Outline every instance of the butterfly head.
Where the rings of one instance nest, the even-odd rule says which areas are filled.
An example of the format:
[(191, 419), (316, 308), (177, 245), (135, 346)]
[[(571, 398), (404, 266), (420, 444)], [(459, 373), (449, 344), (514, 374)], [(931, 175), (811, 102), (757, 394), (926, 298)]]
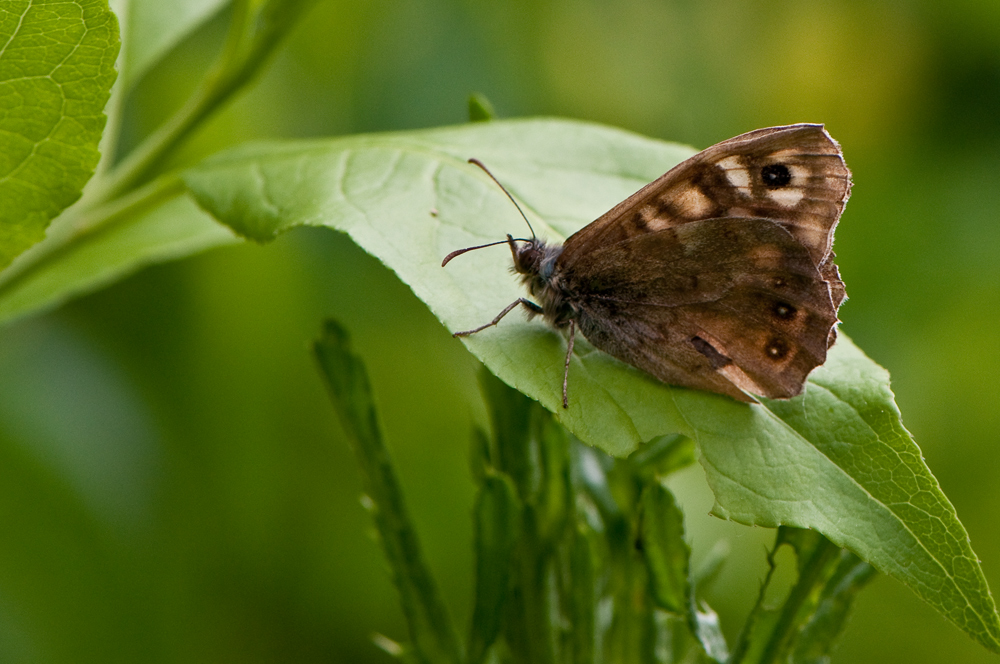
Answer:
[(529, 290), (534, 295), (538, 295), (553, 278), (556, 260), (562, 251), (562, 245), (550, 245), (536, 238), (529, 240), (517, 240), (508, 234), (508, 241), (513, 257), (513, 268), (515, 272), (521, 275)]

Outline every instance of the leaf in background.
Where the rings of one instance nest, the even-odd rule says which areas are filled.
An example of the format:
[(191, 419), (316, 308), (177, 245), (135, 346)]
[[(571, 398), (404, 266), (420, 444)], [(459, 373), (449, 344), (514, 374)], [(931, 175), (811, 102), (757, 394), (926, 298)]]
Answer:
[(91, 232), (83, 232), (79, 241), (64, 245), (60, 242), (62, 234), (81, 231), (62, 227), (59, 219), (54, 223), (47, 238), (19, 256), (7, 270), (0, 274), (0, 322), (7, 322), (22, 316), (55, 307), (73, 296), (92, 291), (122, 278), (147, 265), (194, 254), (212, 247), (240, 242), (227, 227), (221, 225), (197, 207), (189, 197), (181, 194), (147, 210), (132, 210), (114, 223), (105, 225)]
[(573, 655), (572, 662), (580, 664), (591, 664), (595, 661), (596, 637), (599, 630), (596, 619), (596, 580), (602, 571), (595, 541), (598, 536), (585, 520), (580, 519), (577, 524), (569, 544), (570, 576), (572, 582), (567, 590), (566, 613), (571, 627), (569, 648)]
[(116, 75), (113, 67), (119, 48), (117, 20), (104, 0), (20, 1), (6, 2), (0, 12), (0, 41), (5, 45), (0, 54), (0, 201), (0, 268), (5, 267), (20, 253), (43, 238), (47, 224), (80, 196), (99, 159), (98, 146), (106, 119), (103, 111)]
[(468, 98), (469, 122), (478, 122), (489, 121), (495, 119), (496, 113), (490, 101), (485, 96), (480, 93), (474, 93)]
[(188, 35), (230, 3), (230, 0), (123, 0), (120, 17), (124, 26), (123, 33), (126, 46), (122, 66), (122, 84), (126, 89), (137, 81), (175, 46)]
[(725, 662), (728, 658), (728, 648), (721, 630), (717, 615), (706, 606), (699, 611), (690, 577), (690, 549), (684, 539), (683, 516), (671, 492), (659, 482), (654, 480), (647, 484), (641, 495), (641, 520), (642, 554), (649, 572), (650, 593), (656, 605), (662, 609), (681, 616), (706, 656), (716, 662)]
[[(829, 654), (844, 625), (853, 600), (861, 589), (874, 576), (874, 569), (850, 552), (840, 550), (826, 538), (813, 531), (783, 527), (779, 529), (774, 547), (768, 556), (770, 569), (755, 606), (745, 625), (739, 644), (732, 657), (731, 664), (763, 664), (781, 661), (791, 661), (800, 664), (818, 664), (829, 661)], [(770, 606), (766, 596), (773, 594), (771, 586), (775, 583), (775, 573), (778, 569), (777, 554), (783, 544), (790, 545), (796, 556), (797, 578), (778, 605)]]
[[(715, 514), (747, 524), (812, 528), (899, 579), (990, 650), (1000, 651), (1000, 619), (965, 531), (901, 423), (886, 373), (841, 334), (825, 365), (811, 375), (804, 394), (790, 401), (748, 405), (717, 395), (669, 386), (579, 341), (570, 370), (570, 409), (562, 409), (560, 391), (565, 340), (544, 324), (509, 315), (502, 324), (462, 341), (501, 380), (540, 402), (580, 439), (622, 457), (656, 436), (678, 433), (695, 440), (716, 498)], [(263, 241), (299, 224), (327, 226), (344, 232), (396, 272), (451, 330), (467, 329), (487, 321), (524, 293), (509, 273), (510, 253), (502, 245), (458, 258), (443, 269), (439, 261), (452, 250), (503, 238), (506, 232), (524, 235), (523, 222), (495, 184), (466, 160), (473, 155), (484, 162), (522, 204), (542, 239), (561, 240), (693, 152), (689, 149), (597, 125), (561, 120), (538, 119), (481, 123), (461, 127), (329, 140), (254, 144), (223, 153), (186, 172), (185, 181), (201, 205), (240, 234)]]
[(366, 368), (361, 360), (352, 351), (346, 331), (335, 321), (327, 320), (321, 337), (313, 346), (315, 357), (329, 390), (333, 404), (359, 463), (364, 490), (371, 502), (371, 510), (392, 575), (398, 591), (414, 647), (421, 661), (430, 663), (457, 664), (461, 661), (458, 639), (432, 576), (424, 560), (416, 532), (406, 510), (401, 489), (390, 458), (382, 440)]
[(643, 477), (665, 477), (694, 463), (697, 459), (693, 440), (677, 433), (653, 439), (640, 448), (627, 459)]
[(689, 580), (689, 564), (690, 550), (683, 538), (683, 517), (671, 493), (657, 481), (647, 485), (641, 496), (641, 523), (642, 552), (649, 571), (652, 597), (658, 607), (676, 614), (688, 615), (691, 605), (691, 586)]
[(798, 636), (793, 655), (794, 661), (801, 664), (824, 664), (829, 661), (829, 654), (832, 650), (835, 641), (844, 629), (853, 602), (859, 592), (875, 575), (874, 568), (849, 551), (841, 550), (834, 574), (827, 582), (822, 592), (819, 604)]
[(509, 584), (511, 569), (511, 560), (520, 532), (520, 503), (513, 483), (502, 473), (491, 472), (486, 475), (481, 483), (474, 510), (476, 582), (474, 604), (466, 662), (470, 664), (478, 664), (483, 661), (489, 648), (498, 636)]

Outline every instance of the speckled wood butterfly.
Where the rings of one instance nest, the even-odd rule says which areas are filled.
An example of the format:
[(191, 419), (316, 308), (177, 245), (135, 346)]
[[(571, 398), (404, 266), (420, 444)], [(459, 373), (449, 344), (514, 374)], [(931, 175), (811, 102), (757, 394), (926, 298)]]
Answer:
[[(756, 130), (719, 143), (682, 162), (558, 245), (507, 236), (516, 270), (535, 301), (520, 297), (488, 324), (455, 335), (466, 336), (495, 325), (518, 304), (569, 334), (563, 384), (563, 405), (568, 408), (568, 373), (577, 329), (599, 349), (670, 384), (712, 391), (746, 402), (756, 401), (751, 395), (785, 399), (801, 393), (808, 374), (823, 362), (836, 337), (837, 311), (846, 294), (832, 252), (833, 233), (851, 191), (850, 175), (837, 142), (818, 124), (798, 124)], [(470, 247), (449, 254), (443, 265), (461, 253), (482, 247)]]

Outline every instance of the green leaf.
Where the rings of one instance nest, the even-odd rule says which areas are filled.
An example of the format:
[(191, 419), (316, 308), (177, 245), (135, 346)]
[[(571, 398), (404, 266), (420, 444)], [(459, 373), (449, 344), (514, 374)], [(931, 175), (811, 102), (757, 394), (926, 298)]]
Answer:
[(488, 434), (481, 428), (477, 426), (473, 430), (470, 448), (469, 462), (471, 474), (473, 479), (476, 484), (481, 484), (485, 479), (488, 469), (492, 467), (491, 454), (491, 441)]
[(693, 441), (689, 438), (676, 434), (672, 434), (654, 439), (640, 448), (628, 458), (629, 463), (635, 466), (636, 470), (645, 477), (665, 477), (694, 463), (697, 459)]
[[(785, 402), (771, 401), (760, 407), (730, 409), (728, 416), (691, 414), (708, 479), (716, 496), (715, 515), (748, 524), (768, 526), (786, 525), (814, 529), (839, 546), (849, 549), (880, 571), (900, 580), (988, 649), (1000, 653), (1000, 619), (986, 581), (965, 530), (902, 423), (888, 386), (888, 375), (843, 337), (826, 365), (814, 372), (804, 396)], [(756, 421), (764, 417), (787, 429), (788, 435), (771, 438)], [(742, 429), (747, 432), (741, 441), (728, 432)]]
[(570, 447), (569, 434), (546, 412), (533, 403), (537, 411), (545, 415), (535, 419), (538, 440), (536, 458), (537, 470), (540, 474), (539, 491), (529, 499), (537, 535), (541, 541), (553, 544), (559, 540), (565, 532), (568, 518), (573, 507), (573, 497), (570, 473)]
[[(842, 334), (825, 366), (812, 373), (803, 396), (787, 401), (748, 405), (717, 395), (669, 386), (598, 351), (579, 338), (569, 374), (570, 409), (560, 407), (565, 339), (542, 323), (511, 314), (496, 327), (461, 340), (497, 377), (547, 407), (575, 436), (616, 456), (626, 456), (647, 439), (674, 433), (694, 439), (716, 497), (715, 514), (747, 524), (812, 528), (902, 581), (987, 648), (1000, 652), (1000, 619), (965, 531), (901, 423), (885, 373)], [(299, 224), (327, 226), (346, 233), (397, 273), (450, 330), (465, 330), (488, 321), (524, 292), (509, 272), (510, 257), (503, 245), (460, 257), (441, 269), (440, 260), (452, 250), (502, 239), (507, 232), (522, 236), (527, 230), (501, 190), (467, 158), (481, 159), (521, 203), (541, 238), (560, 241), (687, 156), (692, 150), (594, 124), (541, 119), (478, 123), (461, 127), (330, 140), (256, 144), (218, 155), (186, 173), (184, 180), (204, 208), (246, 237), (264, 241)]]
[[(240, 242), (227, 227), (221, 225), (197, 207), (190, 197), (166, 191), (166, 201), (154, 196), (132, 206), (126, 201), (120, 210), (108, 212), (110, 223), (74, 226), (55, 221), (46, 238), (17, 258), (7, 270), (0, 274), (0, 322), (7, 322), (28, 314), (55, 307), (73, 296), (92, 291), (127, 275), (147, 265), (197, 253), (211, 247)], [(69, 234), (74, 235), (74, 242), (65, 242)]]
[(123, 12), (120, 17), (124, 26), (122, 30), (126, 46), (122, 66), (122, 85), (128, 87), (138, 80), (178, 43), (228, 4), (230, 0), (125, 0)]
[(655, 605), (660, 608), (683, 617), (690, 631), (706, 655), (715, 662), (725, 662), (728, 657), (728, 649), (716, 614), (706, 606), (698, 608), (690, 575), (690, 549), (684, 540), (683, 516), (671, 492), (658, 481), (652, 481), (646, 485), (641, 495), (641, 509), (640, 530), (643, 544), (642, 553), (649, 572), (650, 593)]
[(490, 100), (480, 93), (473, 93), (469, 98), (468, 102), (469, 112), (469, 120), (472, 122), (479, 122), (492, 120), (497, 116)]
[(0, 223), (0, 269), (8, 265), (17, 255), (43, 238), (47, 224), (80, 196), (99, 159), (98, 146), (106, 119), (103, 111), (116, 76), (114, 65), (119, 48), (118, 25), (105, 0), (10, 0), (0, 10), (0, 91)]
[(690, 550), (683, 538), (683, 517), (670, 491), (657, 482), (652, 482), (642, 491), (640, 531), (643, 544), (642, 550), (649, 572), (652, 598), (657, 606), (672, 613), (686, 615), (691, 605), (691, 588), (688, 569)]
[(416, 533), (405, 507), (401, 490), (387, 450), (382, 441), (367, 372), (361, 360), (352, 352), (346, 331), (334, 321), (327, 321), (322, 336), (314, 345), (314, 354), (330, 392), (334, 406), (361, 467), (362, 481), (380, 537), (401, 601), (415, 650), (422, 662), (459, 664), (461, 659), (457, 636), (422, 554)]
[(566, 593), (566, 610), (571, 628), (568, 648), (573, 653), (572, 661), (576, 664), (592, 664), (595, 660), (596, 635), (598, 628), (595, 618), (596, 610), (596, 587), (597, 579), (601, 572), (596, 540), (597, 536), (585, 521), (580, 520), (571, 536), (569, 544), (570, 583)]
[(718, 540), (704, 557), (698, 567), (693, 573), (693, 580), (698, 596), (706, 592), (715, 584), (730, 553), (730, 548), (727, 540)]
[[(770, 570), (755, 607), (747, 621), (738, 646), (732, 657), (731, 664), (766, 664), (790, 661), (800, 664), (818, 664), (829, 661), (829, 654), (844, 625), (851, 605), (858, 592), (874, 576), (874, 569), (850, 552), (840, 550), (826, 538), (813, 531), (782, 527), (778, 532), (775, 545), (768, 557)], [(780, 605), (769, 606), (765, 596), (771, 595), (778, 567), (777, 552), (784, 543), (790, 545), (795, 553), (798, 578), (788, 589)]]
[[(327, 226), (343, 231), (396, 272), (451, 330), (464, 330), (492, 319), (502, 308), (524, 294), (519, 283), (509, 275), (510, 252), (501, 246), (460, 257), (442, 269), (439, 262), (452, 250), (503, 238), (507, 231), (521, 236), (528, 230), (502, 191), (478, 168), (465, 162), (472, 155), (484, 161), (513, 194), (524, 202), (540, 236), (561, 240), (693, 151), (601, 126), (558, 120), (481, 122), (458, 128), (313, 141), (291, 141), (250, 145), (218, 155), (184, 174), (186, 183), (204, 208), (245, 237), (263, 241), (300, 224)], [(505, 383), (539, 401), (578, 437), (617, 456), (625, 456), (642, 442), (662, 434), (689, 430), (674, 399), (693, 392), (670, 387), (595, 350), (581, 339), (569, 374), (570, 410), (561, 409), (561, 386), (565, 345), (562, 337), (541, 323), (511, 314), (496, 328), (462, 340)]]
[(512, 479), (521, 498), (529, 498), (534, 496), (538, 488), (538, 477), (531, 452), (531, 420), (532, 402), (516, 391), (511, 389), (487, 371), (481, 370), (479, 376), (479, 381), (487, 406), (496, 443), (492, 447), (496, 455), (491, 455), (493, 465)]
[(853, 602), (859, 592), (875, 575), (875, 569), (852, 553), (841, 550), (836, 568), (823, 589), (820, 601), (809, 621), (801, 630), (794, 649), (793, 658), (797, 664), (824, 664), (829, 661), (828, 655), (832, 650), (834, 643), (844, 628)]
[(511, 572), (511, 560), (520, 532), (520, 515), (521, 507), (513, 483), (504, 474), (492, 473), (484, 477), (474, 509), (476, 584), (475, 599), (466, 661), (470, 664), (478, 664), (484, 660), (488, 649), (493, 643), (499, 633)]

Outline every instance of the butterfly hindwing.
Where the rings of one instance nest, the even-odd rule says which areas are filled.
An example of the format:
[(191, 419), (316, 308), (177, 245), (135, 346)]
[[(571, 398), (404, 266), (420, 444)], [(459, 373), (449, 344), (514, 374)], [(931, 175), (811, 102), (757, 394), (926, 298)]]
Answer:
[(670, 383), (719, 392), (747, 400), (741, 391), (783, 399), (799, 393), (809, 371), (825, 361), (829, 334), (837, 320), (830, 287), (807, 250), (783, 225), (765, 218), (723, 218), (704, 220), (637, 236), (580, 258), (575, 270), (562, 274), (567, 291), (574, 292), (581, 331), (595, 346)]

